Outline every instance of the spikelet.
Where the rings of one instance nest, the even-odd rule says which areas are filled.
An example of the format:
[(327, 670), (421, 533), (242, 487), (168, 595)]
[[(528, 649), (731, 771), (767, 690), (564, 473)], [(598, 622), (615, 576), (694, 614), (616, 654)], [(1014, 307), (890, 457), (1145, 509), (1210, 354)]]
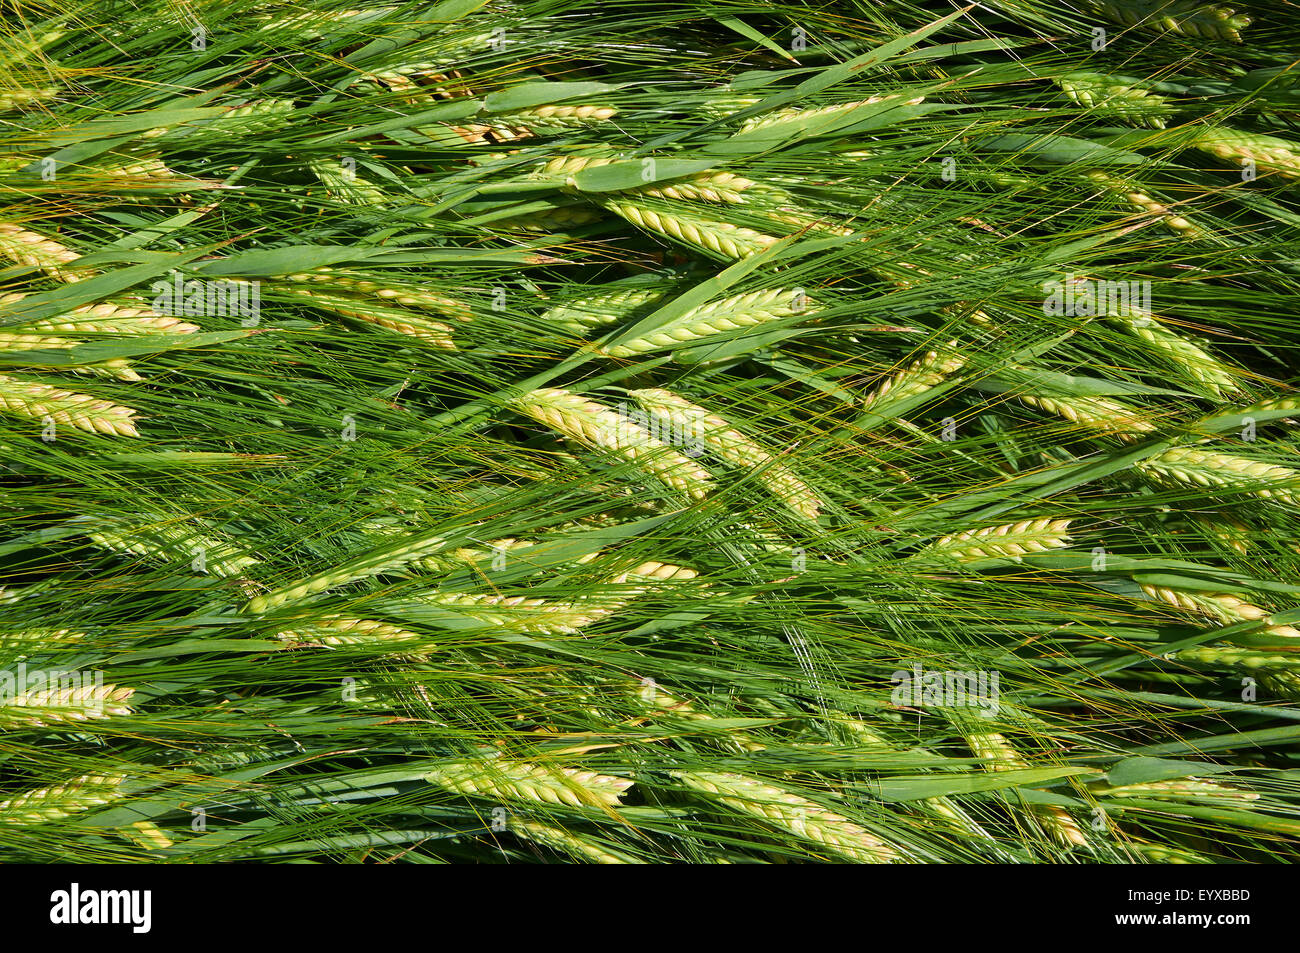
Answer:
[(1068, 530), (1071, 520), (1040, 518), (962, 532), (941, 537), (927, 547), (926, 552), (940, 553), (962, 562), (1006, 558), (1019, 563), (1024, 555), (1044, 552), (1068, 546), (1069, 537)]
[(1261, 134), (1249, 133), (1221, 126), (1204, 126), (1199, 129), (1192, 145), (1196, 148), (1239, 166), (1246, 161), (1253, 161), (1260, 172), (1274, 172), (1288, 179), (1300, 179), (1300, 144), (1283, 139)]
[(636, 288), (586, 296), (550, 308), (540, 316), (540, 321), (575, 333), (584, 335), (593, 329), (616, 322), (627, 317), (647, 305), (663, 298), (665, 293), (664, 289), (646, 288)]
[(812, 108), (788, 107), (747, 119), (742, 123), (739, 133), (743, 134), (792, 122), (806, 122), (832, 119), (847, 115), (860, 107), (894, 101), (900, 105), (918, 105), (924, 101), (924, 97), (917, 97), (905, 100), (898, 93), (889, 95), (873, 96), (863, 100)]
[(1200, 854), (1190, 851), (1165, 845), (1149, 844), (1133, 844), (1132, 847), (1147, 861), (1154, 864), (1210, 864), (1214, 862)]
[(186, 561), (197, 571), (225, 578), (240, 577), (260, 560), (242, 553), (238, 546), (228, 541), (191, 528), (182, 522), (159, 517), (157, 521), (134, 523), (126, 520), (85, 518), (87, 537), (100, 547), (117, 553), (144, 557), (164, 562)]
[(610, 200), (603, 203), (605, 207), (637, 226), (678, 240), (725, 258), (740, 259), (749, 257), (776, 243), (778, 238), (726, 222), (707, 220), (677, 209), (671, 211), (655, 209), (629, 201)]
[[(47, 349), (69, 349), (84, 343), (79, 341), (56, 336), (14, 333), (0, 331), (0, 351), (23, 351)], [(66, 367), (74, 373), (93, 374), (130, 382), (143, 380), (125, 359), (109, 359), (86, 364)]]
[(436, 787), (462, 794), (580, 807), (591, 806), (612, 808), (618, 805), (624, 792), (633, 784), (632, 780), (578, 769), (554, 767), (526, 762), (494, 759), (490, 760), (450, 762), (424, 774), (423, 779)]
[(246, 608), (246, 612), (263, 613), (279, 606), (298, 601), (329, 589), (402, 568), (443, 548), (447, 542), (441, 537), (424, 536), (391, 545), (349, 561), (341, 566), (320, 573), (250, 600)]
[(1217, 5), (1198, 5), (1193, 2), (1175, 2), (1132, 0), (1123, 3), (1112, 0), (1090, 0), (1090, 5), (1113, 21), (1131, 26), (1137, 26), (1149, 31), (1170, 33), (1236, 43), (1242, 43), (1240, 32), (1252, 23), (1250, 17), (1229, 7)]
[(770, 186), (761, 186), (753, 180), (725, 171), (706, 171), (689, 176), (648, 186), (635, 190), (637, 194), (667, 199), (702, 201), (733, 204), (740, 204), (746, 201), (746, 193), (752, 190), (769, 196), (786, 198), (784, 193)]
[(812, 304), (801, 290), (769, 289), (734, 296), (707, 303), (693, 309), (642, 337), (610, 347), (601, 347), (598, 352), (615, 357), (629, 357), (662, 349), (671, 349), (691, 344), (709, 337), (798, 315), (817, 313), (821, 309)]
[(701, 115), (713, 120), (724, 119), (753, 106), (762, 101), (762, 97), (754, 96), (740, 96), (724, 92), (723, 95), (712, 96), (698, 107)]
[(1103, 74), (1091, 72), (1072, 72), (1055, 79), (1063, 93), (1075, 103), (1100, 115), (1117, 117), (1132, 125), (1163, 129), (1166, 125), (1166, 119), (1172, 111), (1166, 99), (1132, 83), (1127, 83)]
[(1200, 346), (1165, 327), (1147, 315), (1123, 316), (1112, 314), (1111, 318), (1118, 321), (1135, 335), (1151, 344), (1168, 358), (1171, 363), (1185, 372), (1185, 376), (1216, 399), (1222, 399), (1228, 395), (1242, 393), (1242, 388), (1236, 377), (1229, 368)]
[(1261, 621), (1268, 624), (1264, 631), (1271, 635), (1289, 638), (1300, 638), (1300, 631), (1288, 625), (1274, 624), (1268, 610), (1246, 602), (1229, 593), (1207, 592), (1196, 590), (1176, 590), (1171, 588), (1146, 584), (1141, 584), (1142, 591), (1150, 598), (1189, 613), (1213, 620), (1227, 626), (1253, 621)]
[(556, 232), (594, 223), (604, 218), (600, 211), (587, 205), (556, 206), (556, 207), (512, 218), (497, 220), (494, 224), (500, 227), (542, 232)]
[[(985, 762), (988, 770), (996, 772), (1029, 768), (1028, 764), (1004, 736), (996, 732), (978, 731), (963, 731), (962, 735), (974, 755)], [(1088, 842), (1082, 829), (1069, 813), (1059, 806), (1047, 804), (1035, 804), (1030, 807), (1041, 819), (1056, 841), (1066, 847), (1086, 846)]]
[(759, 445), (704, 408), (662, 388), (648, 388), (629, 391), (643, 407), (668, 421), (677, 434), (701, 441), (714, 449), (720, 457), (735, 466), (758, 471), (758, 480), (791, 509), (809, 519), (818, 519), (822, 503), (815, 492)]
[(17, 728), (54, 727), (67, 724), (129, 715), (133, 712), (127, 702), (136, 689), (111, 685), (88, 685), (28, 691), (6, 698), (0, 696), (0, 730), (13, 730)]
[(578, 860), (599, 864), (639, 864), (645, 862), (620, 853), (616, 853), (585, 840), (576, 834), (550, 825), (524, 819), (510, 819), (509, 830), (518, 836), (538, 843), (569, 855)]
[(521, 395), (510, 402), (513, 408), (578, 443), (593, 448), (608, 451), (646, 469), (668, 485), (694, 498), (703, 498), (712, 487), (711, 475), (689, 458), (651, 435), (620, 414), (600, 404), (559, 388), (544, 388)]
[(1208, 232), (1142, 191), (1141, 185), (1131, 180), (1095, 170), (1084, 174), (1086, 179), (1100, 186), (1110, 195), (1121, 200), (1140, 212), (1146, 213), (1156, 218), (1167, 228), (1174, 233), (1189, 238), (1203, 238), (1208, 236)]
[(370, 295), (403, 307), (431, 311), (459, 320), (466, 321), (471, 319), (471, 307), (465, 303), (428, 290), (420, 286), (401, 284), (390, 284), (353, 276), (327, 268), (322, 268), (309, 273), (295, 273), (284, 276), (286, 280), (297, 283), (325, 284), (356, 294)]
[(844, 857), (859, 863), (888, 863), (902, 859), (896, 849), (856, 823), (808, 799), (757, 779), (731, 773), (676, 771), (673, 775), (690, 788), (712, 796), (735, 811), (755, 817), (773, 826), (820, 845)]
[(722, 745), (736, 752), (755, 752), (764, 750), (765, 746), (754, 739), (742, 730), (738, 730), (734, 725), (725, 724), (720, 728), (712, 727), (719, 719), (711, 714), (699, 711), (687, 700), (674, 696), (655, 683), (647, 681), (636, 685), (635, 697), (652, 712), (694, 723), (706, 731), (723, 734)]
[(1155, 432), (1155, 424), (1141, 417), (1136, 409), (1119, 401), (1104, 397), (1072, 395), (1068, 396), (1055, 396), (1020, 394), (1019, 399), (1030, 406), (1050, 412), (1088, 429), (1108, 434), (1118, 434), (1123, 440), (1132, 440), (1137, 435)]
[[(199, 330), (198, 326), (156, 312), (149, 308), (101, 303), (81, 306), (55, 318), (43, 319), (21, 325), (24, 331), (85, 334), (129, 334), (192, 333)], [(16, 304), (27, 296), (21, 293), (0, 296), (0, 310)]]
[(292, 100), (264, 99), (226, 108), (224, 114), (178, 128), (174, 126), (158, 127), (142, 135), (141, 138), (188, 136), (198, 137), (213, 136), (250, 137), (274, 131), (284, 125), (296, 106)]
[(605, 105), (545, 105), (527, 109), (508, 112), (499, 116), (509, 124), (514, 124), (545, 129), (574, 129), (611, 120), (618, 116), (618, 108)]
[[(1246, 492), (1269, 499), (1293, 505), (1300, 505), (1296, 490), (1300, 485), (1300, 471), (1217, 452), (1176, 447), (1137, 463), (1136, 467), (1143, 474), (1162, 483), (1189, 484), (1215, 489)], [(1261, 487), (1253, 485), (1262, 481), (1271, 485)]]
[[(962, 368), (966, 361), (949, 351), (942, 353), (932, 350), (906, 368), (885, 380), (870, 394), (863, 399), (863, 409), (872, 410), (886, 404), (905, 400), (921, 395), (943, 383), (945, 379)], [(950, 349), (956, 342), (949, 342)]]
[(433, 346), (448, 350), (458, 350), (451, 334), (452, 330), (448, 325), (430, 320), (420, 315), (398, 308), (388, 307), (364, 300), (343, 295), (320, 292), (313, 289), (295, 288), (292, 293), (316, 307), (353, 319), (380, 326), (392, 331), (416, 338)]
[(0, 825), (27, 826), (63, 819), (77, 813), (106, 805), (121, 796), (119, 789), (125, 778), (121, 775), (86, 775), (57, 785), (35, 789), (0, 802)]
[(0, 255), (25, 266), (36, 267), (52, 277), (65, 282), (77, 282), (95, 273), (88, 271), (76, 272), (66, 267), (82, 257), (65, 246), (49, 238), (16, 225), (0, 223)]
[(578, 155), (558, 157), (547, 161), (530, 173), (530, 179), (560, 179), (570, 184), (573, 176), (585, 169), (603, 167), (619, 160), (608, 156)]
[(277, 638), (289, 642), (335, 647), (342, 646), (380, 646), (423, 641), (419, 634), (392, 624), (337, 615), (326, 615), (275, 633)]
[(70, 392), (41, 383), (0, 375), (0, 412), (43, 420), (46, 416), (56, 424), (66, 424), (88, 432), (119, 436), (139, 437), (132, 418), (136, 410), (82, 394)]

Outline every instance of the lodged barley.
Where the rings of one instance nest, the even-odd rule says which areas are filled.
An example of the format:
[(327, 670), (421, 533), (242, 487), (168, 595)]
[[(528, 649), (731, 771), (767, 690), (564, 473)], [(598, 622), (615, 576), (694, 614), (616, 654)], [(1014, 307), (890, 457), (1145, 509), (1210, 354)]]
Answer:
[(576, 442), (592, 448), (611, 452), (645, 468), (670, 486), (694, 498), (703, 498), (712, 487), (712, 476), (688, 457), (661, 441), (622, 415), (600, 404), (559, 388), (543, 388), (527, 393), (510, 401), (513, 408)]
[(604, 206), (635, 225), (681, 241), (726, 258), (741, 259), (749, 257), (776, 243), (779, 238), (729, 223), (703, 219), (680, 209), (658, 210), (642, 204), (615, 199), (605, 201)]
[(106, 805), (121, 796), (120, 787), (126, 779), (123, 775), (102, 774), (84, 776), (56, 785), (40, 788), (0, 801), (0, 825), (26, 826), (64, 819), (72, 815)]
[(1300, 471), (1223, 453), (1175, 447), (1135, 464), (1141, 473), (1162, 483), (1189, 484), (1218, 490), (1248, 492), (1265, 498), (1299, 506)]
[(662, 388), (644, 388), (630, 391), (631, 395), (651, 412), (667, 421), (678, 435), (701, 441), (715, 451), (721, 458), (736, 466), (757, 471), (757, 477), (772, 493), (794, 511), (810, 519), (818, 519), (822, 502), (814, 491), (758, 444), (706, 409)]
[(67, 282), (75, 282), (91, 276), (93, 272), (87, 271), (77, 272), (66, 267), (82, 257), (65, 246), (47, 237), (13, 224), (0, 223), (0, 255), (25, 266), (37, 267), (55, 279)]
[(132, 710), (127, 702), (135, 692), (135, 688), (88, 684), (76, 686), (27, 691), (7, 698), (0, 698), (0, 730), (57, 726), (132, 714)]
[(689, 788), (713, 797), (726, 806), (818, 844), (845, 858), (861, 863), (888, 863), (902, 859), (896, 849), (853, 821), (806, 798), (755, 778), (732, 773), (674, 771), (674, 775)]
[(813, 305), (800, 289), (768, 289), (734, 296), (700, 305), (642, 337), (613, 346), (600, 348), (598, 352), (615, 357), (628, 357), (663, 349), (670, 349), (695, 343), (701, 339), (794, 316), (817, 313), (821, 308)]
[(436, 787), (462, 794), (578, 807), (591, 806), (612, 808), (618, 806), (625, 791), (633, 784), (632, 780), (573, 768), (561, 768), (526, 762), (492, 759), (485, 760), (450, 762), (422, 775), (423, 779)]
[(1071, 519), (1039, 518), (967, 531), (941, 537), (928, 546), (925, 552), (940, 553), (962, 562), (971, 562), (987, 559), (1006, 558), (1020, 563), (1024, 555), (1044, 552), (1067, 546), (1070, 538), (1068, 532)]
[(139, 437), (133, 420), (136, 410), (86, 395), (67, 391), (41, 383), (0, 375), (0, 411), (41, 420), (47, 417), (56, 424), (66, 424), (88, 432), (110, 435)]

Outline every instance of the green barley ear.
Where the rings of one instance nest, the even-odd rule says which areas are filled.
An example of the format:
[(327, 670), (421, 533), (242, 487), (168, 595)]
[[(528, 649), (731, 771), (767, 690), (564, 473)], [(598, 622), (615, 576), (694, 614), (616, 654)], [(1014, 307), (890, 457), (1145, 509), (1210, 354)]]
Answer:
[(423, 779), (434, 786), (456, 793), (475, 796), (580, 807), (590, 806), (610, 808), (618, 806), (624, 793), (634, 782), (630, 779), (605, 775), (590, 771), (499, 759), (450, 762), (424, 774)]
[(1210, 619), (1228, 627), (1242, 622), (1261, 621), (1268, 624), (1263, 631), (1270, 635), (1286, 638), (1300, 638), (1300, 631), (1288, 625), (1275, 624), (1268, 610), (1247, 602), (1229, 593), (1183, 590), (1141, 583), (1142, 591), (1151, 599), (1173, 607), (1186, 613)]
[(625, 290), (585, 296), (552, 307), (538, 317), (543, 323), (580, 335), (586, 335), (594, 329), (623, 320), (650, 304), (664, 298), (668, 291), (661, 288), (632, 288)]
[(1139, 212), (1151, 215), (1173, 233), (1188, 238), (1205, 238), (1210, 234), (1191, 221), (1175, 212), (1143, 191), (1140, 182), (1103, 172), (1094, 170), (1083, 174), (1087, 180), (1099, 186), (1110, 196), (1128, 205)]
[(120, 436), (139, 437), (134, 421), (135, 410), (86, 395), (67, 391), (46, 384), (0, 375), (0, 413), (6, 413), (42, 420), (47, 417), (56, 424), (66, 424), (91, 433)]
[[(962, 729), (962, 735), (973, 755), (985, 763), (987, 770), (995, 772), (1025, 769), (1030, 766), (1005, 736), (996, 731)], [(1088, 840), (1081, 827), (1063, 807), (1051, 804), (1032, 804), (1031, 808), (1060, 845), (1066, 848), (1088, 846)]]
[(102, 774), (79, 777), (57, 785), (35, 789), (0, 802), (0, 823), (17, 826), (29, 826), (63, 819), (78, 813), (106, 805), (121, 797), (120, 787), (126, 779), (123, 775)]
[(818, 313), (822, 308), (812, 304), (800, 289), (772, 289), (734, 296), (700, 305), (645, 336), (613, 346), (599, 348), (598, 352), (614, 357), (628, 357), (663, 349), (672, 349), (696, 343), (715, 335), (721, 335), (788, 317)]
[[(530, 634), (577, 634), (609, 617), (629, 603), (631, 598), (589, 598), (567, 601), (489, 593), (448, 593), (429, 593), (416, 600), (453, 611), (456, 615), (492, 626)], [(628, 596), (635, 596), (638, 591), (632, 590)]]
[(1178, 651), (1171, 656), (1173, 660), (1193, 666), (1211, 668), (1229, 668), (1258, 677), (1264, 686), (1287, 698), (1300, 700), (1300, 652), (1269, 648), (1255, 648), (1215, 644), (1196, 646)]
[(742, 124), (740, 130), (741, 134), (757, 131), (795, 122), (803, 124), (830, 121), (849, 114), (861, 107), (893, 101), (900, 105), (918, 105), (924, 101), (924, 96), (905, 99), (899, 94), (889, 94), (870, 97), (864, 100), (811, 108), (795, 107), (787, 107), (746, 119)]
[(139, 556), (166, 563), (175, 562), (189, 563), (199, 571), (225, 578), (240, 578), (252, 567), (259, 564), (259, 560), (243, 553), (236, 544), (220, 537), (207, 527), (197, 528), (162, 517), (150, 522), (82, 517), (75, 521), (84, 525), (84, 532), (96, 545), (116, 553)]
[(298, 284), (324, 285), (331, 289), (358, 295), (366, 295), (379, 299), (383, 304), (428, 311), (461, 321), (471, 320), (471, 307), (464, 302), (442, 295), (423, 286), (396, 282), (383, 282), (359, 277), (327, 268), (322, 268), (312, 272), (285, 275), (283, 279)]
[(700, 441), (712, 448), (723, 459), (737, 467), (756, 471), (758, 480), (791, 509), (809, 519), (815, 520), (819, 516), (822, 502), (815, 492), (757, 443), (708, 410), (664, 389), (646, 388), (629, 391), (631, 395), (644, 407), (669, 422), (678, 433)]
[(1217, 400), (1243, 392), (1242, 386), (1232, 370), (1202, 347), (1161, 324), (1152, 316), (1136, 314), (1123, 316), (1112, 314), (1108, 316), (1165, 355), (1170, 364), (1180, 369), (1189, 382)]
[(1112, 0), (1089, 0), (1089, 5), (1112, 21), (1154, 32), (1164, 32), (1237, 44), (1242, 42), (1241, 32), (1253, 22), (1249, 16), (1237, 13), (1233, 8), (1215, 4), (1202, 5), (1190, 0), (1171, 2), (1167, 0), (1126, 0), (1119, 2)]
[(1104, 74), (1089, 72), (1072, 72), (1060, 76), (1055, 80), (1065, 96), (1078, 105), (1100, 116), (1114, 116), (1132, 125), (1163, 129), (1172, 109), (1165, 98), (1150, 92), (1133, 82), (1124, 82)]
[(1208, 780), (1188, 777), (1183, 779), (1116, 786), (1104, 784), (1089, 786), (1092, 792), (1103, 797), (1134, 798), (1147, 798), (1203, 801), (1209, 803), (1235, 803), (1255, 801), (1261, 797), (1258, 793)]
[(890, 403), (903, 401), (922, 395), (940, 385), (950, 376), (965, 366), (965, 359), (951, 351), (957, 342), (951, 341), (943, 351), (934, 350), (926, 352), (920, 359), (885, 380), (871, 393), (863, 399), (862, 405), (864, 410), (875, 410)]
[(742, 259), (752, 256), (776, 243), (779, 238), (729, 223), (703, 218), (679, 208), (669, 210), (629, 201), (614, 199), (602, 202), (603, 206), (636, 226), (672, 238), (726, 259)]
[[(17, 324), (25, 332), (44, 332), (86, 334), (159, 334), (163, 333), (182, 334), (198, 332), (198, 326), (172, 317), (159, 314), (148, 308), (107, 303), (79, 306), (57, 317)], [(19, 303), (28, 295), (19, 293), (0, 296), (0, 312)]]
[(287, 642), (330, 647), (350, 646), (393, 647), (400, 651), (409, 651), (408, 643), (426, 641), (419, 634), (392, 624), (337, 615), (327, 615), (313, 618), (305, 622), (294, 624), (289, 628), (276, 632), (276, 638)]
[(940, 537), (927, 547), (924, 552), (944, 555), (963, 563), (989, 559), (1010, 559), (1019, 563), (1024, 555), (1044, 552), (1068, 546), (1070, 537), (1067, 530), (1072, 520), (1064, 519), (1039, 518), (972, 530)]
[(391, 331), (413, 337), (434, 347), (446, 350), (458, 350), (452, 335), (451, 327), (441, 322), (437, 322), (410, 311), (342, 294), (318, 291), (314, 288), (294, 287), (289, 294), (317, 308), (348, 318), (379, 326)]
[(133, 712), (127, 702), (135, 692), (134, 688), (116, 686), (109, 684), (28, 691), (0, 700), (0, 731), (27, 728), (64, 726), (81, 722), (129, 715)]
[(307, 163), (310, 170), (320, 181), (330, 196), (348, 205), (376, 208), (388, 204), (390, 198), (384, 191), (355, 173), (345, 169), (337, 159), (313, 158)]
[[(21, 334), (0, 331), (0, 352), (11, 351), (23, 351), (47, 349), (70, 349), (86, 342), (56, 336), (33, 334)], [(64, 369), (74, 373), (98, 375), (128, 382), (137, 382), (143, 380), (126, 359), (118, 358), (68, 366)]]
[(1245, 132), (1222, 126), (1200, 126), (1191, 144), (1193, 147), (1239, 166), (1248, 161), (1254, 163), (1260, 172), (1272, 172), (1289, 179), (1300, 179), (1300, 144), (1273, 136)]
[(512, 818), (508, 824), (508, 830), (516, 835), (569, 855), (577, 860), (597, 864), (640, 864), (645, 862), (626, 854), (599, 846), (568, 830), (534, 821)]
[(1169, 485), (1192, 485), (1232, 492), (1245, 492), (1287, 504), (1300, 506), (1300, 471), (1276, 465), (1259, 462), (1229, 454), (1181, 447), (1175, 447), (1135, 464), (1140, 473), (1156, 481)]
[(691, 789), (706, 795), (733, 810), (756, 818), (770, 825), (822, 846), (841, 856), (859, 863), (889, 863), (903, 859), (894, 847), (851, 820), (808, 799), (779, 787), (754, 778), (732, 773), (676, 771), (672, 775)]
[(1155, 424), (1143, 417), (1137, 409), (1112, 398), (1076, 395), (1064, 395), (1018, 394), (1019, 399), (1027, 405), (1052, 413), (1088, 429), (1107, 434), (1114, 434), (1125, 440), (1131, 441), (1140, 435), (1152, 433), (1156, 430)]
[(590, 448), (608, 451), (646, 469), (668, 485), (694, 498), (703, 498), (712, 487), (712, 476), (692, 460), (650, 434), (634, 422), (602, 405), (559, 388), (542, 388), (512, 399), (511, 407), (576, 442)]
[(64, 282), (76, 282), (92, 276), (94, 272), (86, 270), (76, 271), (66, 267), (83, 257), (57, 241), (17, 225), (0, 223), (0, 255), (21, 265), (38, 268), (50, 276)]

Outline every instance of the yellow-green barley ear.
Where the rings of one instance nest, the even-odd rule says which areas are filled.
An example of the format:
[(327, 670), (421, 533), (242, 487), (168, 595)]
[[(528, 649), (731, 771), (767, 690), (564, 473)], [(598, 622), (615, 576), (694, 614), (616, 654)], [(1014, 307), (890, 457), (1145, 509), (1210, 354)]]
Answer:
[(818, 495), (792, 472), (780, 463), (758, 443), (732, 427), (727, 421), (706, 409), (661, 387), (630, 390), (631, 395), (643, 406), (670, 424), (671, 431), (686, 439), (701, 441), (734, 466), (756, 471), (757, 479), (792, 510), (810, 519), (817, 519), (823, 504)]
[[(192, 333), (199, 330), (198, 326), (172, 317), (159, 314), (150, 308), (102, 303), (80, 306), (56, 317), (29, 322), (21, 322), (15, 326), (25, 332), (44, 332), (86, 334), (127, 334)], [(0, 311), (9, 310), (28, 296), (21, 292), (0, 296)]]
[(30, 826), (58, 820), (111, 803), (121, 796), (120, 788), (125, 779), (123, 775), (103, 774), (82, 776), (60, 784), (31, 790), (0, 802), (0, 824), (18, 826)]
[(893, 846), (848, 818), (802, 796), (758, 779), (733, 773), (686, 771), (676, 771), (672, 774), (689, 788), (735, 811), (758, 819), (772, 826), (818, 845), (842, 857), (861, 863), (889, 863), (903, 859)]
[(139, 556), (166, 563), (178, 562), (189, 563), (195, 571), (225, 578), (241, 577), (252, 567), (259, 564), (259, 560), (245, 553), (233, 542), (218, 536), (211, 528), (190, 526), (181, 521), (169, 521), (165, 516), (152, 521), (135, 523), (125, 519), (101, 519), (87, 517), (79, 519), (84, 521), (86, 535), (97, 545), (112, 552)]
[(1260, 173), (1274, 173), (1289, 179), (1300, 179), (1300, 144), (1273, 136), (1246, 132), (1222, 126), (1200, 126), (1192, 143), (1194, 147), (1240, 167), (1247, 163), (1253, 163)]
[(661, 288), (632, 288), (625, 290), (585, 296), (551, 307), (538, 318), (545, 323), (584, 336), (594, 329), (623, 320), (654, 302), (662, 300), (668, 292)]
[(276, 638), (288, 642), (329, 647), (358, 646), (393, 648), (398, 651), (410, 651), (410, 644), (425, 641), (419, 634), (393, 624), (337, 615), (327, 615), (310, 619), (301, 623), (295, 623), (289, 628), (276, 632)]
[(329, 195), (339, 201), (349, 205), (376, 208), (388, 204), (390, 198), (383, 190), (358, 175), (355, 170), (344, 166), (342, 160), (334, 158), (316, 158), (308, 161), (308, 166), (312, 172), (320, 181)]
[(1165, 355), (1170, 364), (1181, 370), (1190, 383), (1216, 399), (1244, 392), (1242, 386), (1232, 369), (1199, 345), (1161, 324), (1153, 316), (1136, 314), (1127, 316), (1111, 314), (1112, 319)]
[(67, 267), (82, 257), (71, 249), (48, 237), (17, 225), (0, 223), (0, 255), (25, 266), (38, 268), (53, 278), (67, 282), (75, 282), (91, 276), (95, 273), (88, 270), (77, 271)]
[(471, 307), (463, 301), (451, 298), (423, 287), (406, 283), (383, 282), (351, 275), (328, 268), (322, 268), (312, 272), (288, 274), (283, 279), (299, 284), (326, 285), (325, 291), (337, 290), (356, 295), (367, 295), (380, 299), (384, 304), (429, 311), (460, 321), (469, 321), (472, 316)]
[(536, 821), (511, 818), (508, 823), (508, 830), (517, 836), (530, 840), (566, 854), (580, 861), (598, 864), (642, 864), (646, 862), (624, 853), (600, 846), (573, 832)]
[(801, 289), (768, 289), (734, 296), (707, 303), (695, 308), (644, 336), (614, 346), (599, 348), (599, 352), (614, 357), (629, 357), (658, 350), (673, 349), (699, 342), (708, 338), (786, 318), (817, 313), (822, 309), (810, 301)]
[(71, 392), (41, 383), (0, 375), (0, 412), (61, 424), (65, 424), (88, 432), (109, 435), (139, 437), (133, 418), (136, 413), (134, 409), (82, 394)]
[(752, 256), (776, 243), (779, 238), (729, 223), (702, 218), (679, 207), (671, 210), (624, 200), (613, 199), (604, 201), (603, 206), (636, 226), (680, 241), (725, 259), (742, 259)]
[(1249, 603), (1229, 593), (1194, 590), (1181, 590), (1143, 583), (1140, 588), (1151, 599), (1173, 607), (1186, 613), (1210, 619), (1228, 627), (1243, 622), (1259, 621), (1267, 624), (1263, 631), (1272, 636), (1300, 639), (1300, 631), (1288, 625), (1280, 625), (1273, 621), (1269, 610)]
[(652, 435), (634, 421), (600, 404), (559, 388), (542, 388), (512, 399), (511, 407), (576, 442), (593, 449), (605, 450), (642, 467), (668, 485), (694, 498), (703, 498), (712, 488), (712, 476), (691, 459)]
[(882, 381), (875, 390), (863, 399), (863, 409), (873, 411), (890, 404), (917, 397), (939, 386), (950, 376), (965, 366), (965, 359), (953, 352), (956, 341), (949, 343), (943, 351), (934, 350), (926, 352), (922, 357), (907, 367)]
[(1135, 466), (1141, 474), (1167, 485), (1193, 485), (1225, 491), (1244, 492), (1291, 505), (1300, 505), (1300, 471), (1281, 466), (1259, 462), (1229, 454), (1181, 447), (1175, 447), (1139, 462)]
[(1055, 414), (1090, 430), (1106, 434), (1114, 434), (1125, 440), (1131, 441), (1140, 435), (1152, 433), (1156, 430), (1155, 424), (1144, 418), (1136, 408), (1109, 397), (1066, 395), (1019, 394), (1019, 399), (1028, 405)]
[[(987, 770), (995, 772), (1024, 769), (1030, 766), (1005, 736), (995, 731), (980, 730), (967, 726), (961, 729), (963, 738), (974, 756), (984, 762)], [(1088, 840), (1082, 828), (1064, 808), (1051, 804), (1033, 804), (1030, 809), (1037, 815), (1056, 841), (1066, 848), (1088, 846)]]
[(600, 774), (592, 771), (500, 759), (477, 760), (446, 763), (422, 775), (425, 781), (442, 789), (465, 795), (580, 807), (589, 806), (611, 808), (618, 806), (624, 793), (634, 782), (630, 779)]
[(419, 340), (434, 347), (446, 350), (458, 350), (452, 335), (452, 328), (444, 323), (434, 321), (411, 311), (348, 295), (295, 286), (288, 293), (313, 306), (347, 318), (378, 326)]
[(1148, 214), (1165, 226), (1169, 231), (1187, 238), (1204, 238), (1209, 236), (1208, 232), (1147, 194), (1140, 183), (1133, 180), (1095, 170), (1084, 174), (1086, 180), (1100, 186), (1106, 194), (1139, 212)]
[[(86, 342), (56, 336), (33, 334), (23, 334), (0, 331), (0, 351), (18, 352), (47, 349), (70, 349)], [(94, 375), (112, 378), (128, 382), (136, 382), (143, 380), (126, 359), (117, 358), (80, 364), (63, 368), (73, 373)]]
[(23, 692), (7, 698), (0, 698), (0, 731), (10, 731), (28, 728), (57, 727), (114, 717), (130, 715), (133, 711), (127, 703), (136, 689), (113, 685), (87, 684), (64, 688), (60, 687)]
[(973, 562), (988, 559), (1006, 558), (1020, 563), (1023, 556), (1062, 548), (1069, 544), (1068, 528), (1072, 520), (1064, 519), (1039, 518), (972, 530), (940, 537), (927, 547), (924, 552), (941, 554), (962, 562)]

